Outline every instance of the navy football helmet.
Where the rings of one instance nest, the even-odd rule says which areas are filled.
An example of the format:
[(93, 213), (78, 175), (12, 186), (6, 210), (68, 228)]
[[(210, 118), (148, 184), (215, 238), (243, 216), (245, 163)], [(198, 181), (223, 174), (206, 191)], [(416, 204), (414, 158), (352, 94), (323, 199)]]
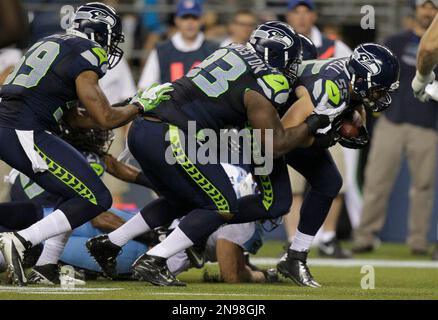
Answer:
[(388, 108), (392, 103), (391, 93), (397, 90), (399, 87), (400, 65), (397, 57), (387, 48), (377, 44), (367, 43), (359, 46), (355, 49), (347, 65), (347, 68), (351, 75), (352, 79), (351, 81), (352, 89), (361, 99), (365, 107), (369, 108), (372, 112), (381, 112)]
[(301, 34), (299, 34), (299, 36), (301, 39), (303, 54), (303, 60), (314, 60), (318, 59), (318, 56), (317, 49), (313, 42), (307, 37)]
[(249, 42), (259, 56), (270, 66), (279, 70), (289, 81), (292, 85), (297, 80), (298, 68), (302, 61), (302, 47), (301, 40), (299, 36), (292, 27), (285, 23), (277, 21), (271, 21), (262, 24), (257, 27), (252, 34)]
[(123, 56), (123, 50), (118, 45), (124, 42), (124, 36), (122, 30), (122, 24), (121, 19), (113, 7), (97, 2), (91, 2), (81, 6), (77, 9), (73, 18), (73, 25), (70, 31), (77, 32), (85, 36), (89, 39), (96, 42), (101, 45), (103, 49), (107, 52), (109, 61), (109, 69), (114, 68)]

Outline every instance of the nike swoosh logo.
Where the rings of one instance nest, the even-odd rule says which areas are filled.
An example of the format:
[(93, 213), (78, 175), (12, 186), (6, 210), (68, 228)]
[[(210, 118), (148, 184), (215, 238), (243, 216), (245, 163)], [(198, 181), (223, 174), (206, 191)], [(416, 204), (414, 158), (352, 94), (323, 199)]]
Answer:
[(202, 266), (203, 265), (205, 261), (203, 255), (202, 256), (198, 254), (195, 250), (190, 250), (190, 254), (195, 261), (198, 266)]
[(285, 86), (285, 81), (283, 80), (284, 81), (274, 80), (276, 82), (283, 86), (284, 84)]

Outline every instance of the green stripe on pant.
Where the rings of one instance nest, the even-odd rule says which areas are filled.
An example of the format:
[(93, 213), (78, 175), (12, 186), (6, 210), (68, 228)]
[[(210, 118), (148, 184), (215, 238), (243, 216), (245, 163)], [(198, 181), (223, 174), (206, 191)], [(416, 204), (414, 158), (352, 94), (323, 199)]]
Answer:
[(222, 194), (200, 171), (190, 160), (187, 156), (181, 144), (178, 127), (173, 125), (169, 125), (169, 134), (172, 152), (177, 162), (197, 185), (207, 194), (214, 203), (217, 208), (219, 212), (224, 218), (229, 219), (233, 217), (233, 215), (230, 211), (229, 204), (227, 200)]

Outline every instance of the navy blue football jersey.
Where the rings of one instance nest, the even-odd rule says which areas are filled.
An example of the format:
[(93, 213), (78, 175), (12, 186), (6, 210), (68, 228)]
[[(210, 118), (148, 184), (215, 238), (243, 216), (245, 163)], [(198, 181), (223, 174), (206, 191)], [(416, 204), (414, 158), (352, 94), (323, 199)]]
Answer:
[(259, 58), (252, 48), (243, 45), (236, 44), (219, 49), (180, 79), (173, 83), (174, 90), (171, 94), (172, 99), (159, 104), (156, 108), (149, 111), (148, 113), (177, 126), (184, 130), (187, 126), (188, 121), (195, 121), (198, 129), (207, 128), (217, 130), (229, 127), (241, 128), (247, 124), (247, 116), (244, 104), (244, 95), (247, 90), (254, 90), (265, 96), (277, 108), (284, 106), (288, 99), (290, 91), (290, 84), (283, 74), (267, 65), (263, 60)]
[(73, 35), (65, 34), (56, 34), (45, 38), (33, 45), (22, 58), (13, 71), (7, 78), (4, 85), (0, 89), (0, 126), (23, 130), (34, 130), (38, 129), (53, 130), (65, 112), (77, 103), (77, 98), (75, 82), (78, 75), (84, 71), (89, 70), (96, 72), (100, 78), (104, 76), (108, 67), (108, 60), (106, 52), (96, 43), (90, 40)]
[[(327, 95), (327, 99), (326, 104), (334, 108), (340, 107), (344, 103), (350, 104), (350, 76), (346, 68), (346, 64), (350, 58), (340, 58), (338, 59), (314, 60), (304, 61), (299, 69), (299, 78), (297, 82), (297, 86), (301, 85), (305, 87), (308, 91), (315, 107), (324, 102), (324, 96)], [(297, 99), (294, 93), (292, 93), (286, 107), (290, 107)], [(285, 107), (280, 113), (282, 115), (288, 110)]]

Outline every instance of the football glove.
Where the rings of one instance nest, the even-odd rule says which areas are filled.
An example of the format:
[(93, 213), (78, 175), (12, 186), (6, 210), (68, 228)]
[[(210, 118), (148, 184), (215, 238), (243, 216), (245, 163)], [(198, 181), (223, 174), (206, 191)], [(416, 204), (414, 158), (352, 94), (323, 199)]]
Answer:
[(314, 142), (311, 147), (321, 148), (325, 148), (323, 149), (329, 148), (333, 146), (339, 141), (340, 137), (338, 133), (332, 130), (331, 130), (325, 134), (316, 134), (314, 138)]
[(330, 126), (330, 120), (328, 116), (324, 115), (320, 115), (313, 113), (311, 115), (306, 118), (305, 123), (307, 124), (312, 135), (314, 135), (322, 128), (326, 128)]
[(417, 71), (416, 75), (412, 82), (412, 87), (414, 94), (415, 97), (422, 102), (428, 102), (431, 98), (431, 97), (425, 90), (427, 86), (428, 85), (434, 82), (435, 78), (435, 73), (431, 72), (429, 75), (425, 76), (421, 74)]
[(171, 83), (167, 83), (160, 85), (155, 83), (147, 89), (138, 91), (138, 93), (131, 99), (130, 103), (138, 105), (141, 113), (147, 112), (157, 107), (157, 105), (164, 101), (168, 100), (172, 97), (168, 93), (174, 90)]

